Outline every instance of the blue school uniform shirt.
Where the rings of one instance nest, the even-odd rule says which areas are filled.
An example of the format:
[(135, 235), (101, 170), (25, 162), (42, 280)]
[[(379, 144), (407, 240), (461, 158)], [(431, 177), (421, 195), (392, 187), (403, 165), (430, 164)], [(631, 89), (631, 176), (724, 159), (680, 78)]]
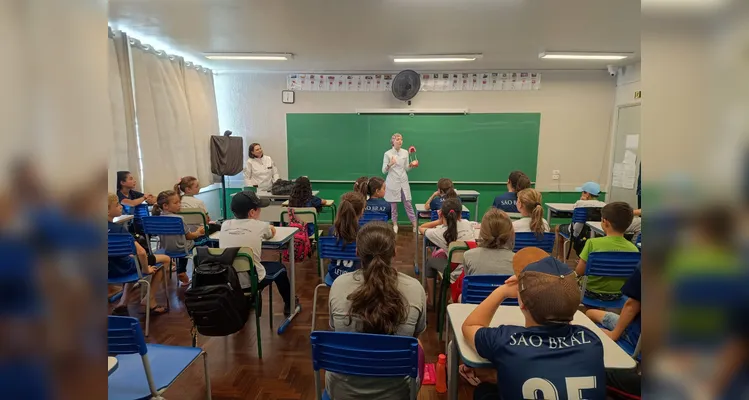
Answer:
[(435, 211), (440, 210), (442, 205), (444, 201), (444, 196), (438, 196), (434, 198), (433, 198), (429, 204), (429, 207), (431, 211)]
[[(319, 214), (322, 208), (322, 200), (318, 197), (314, 196), (305, 203), (304, 207), (315, 207)], [(310, 238), (314, 238), (314, 235), (316, 227), (314, 223), (307, 223), (307, 233)]]
[[(108, 257), (108, 275), (110, 278), (119, 277), (130, 274), (136, 273), (134, 258), (127, 256), (123, 256), (121, 257)], [(112, 222), (108, 222), (108, 233), (129, 234), (127, 230), (123, 225)]]
[[(500, 397), (505, 400), (529, 398), (569, 400), (586, 399), (606, 399), (606, 388), (603, 346), (599, 337), (589, 329), (578, 325), (566, 324), (527, 327), (504, 325), (492, 328), (481, 328), (476, 332), (475, 343), (478, 354), (490, 361), (497, 370), (497, 381)], [(579, 389), (581, 395), (569, 399), (567, 392), (578, 393)]]
[[(361, 264), (360, 260), (350, 261), (352, 260), (332, 260), (331, 258), (328, 268), (328, 272), (331, 277), (333, 281), (339, 276), (356, 270), (361, 268)], [(328, 232), (328, 236), (334, 236), (335, 231), (335, 227), (330, 227)], [(355, 246), (354, 242), (349, 244), (346, 244), (346, 246)], [(343, 246), (342, 239), (339, 239), (339, 243)]]
[(391, 217), (391, 208), (390, 204), (382, 198), (370, 198), (367, 202), (365, 209), (365, 212), (374, 212), (387, 215), (389, 220)]
[(511, 212), (515, 213), (519, 212), (516, 206), (517, 196), (516, 192), (507, 192), (497, 196), (494, 200), (493, 207), (501, 210), (507, 212)]

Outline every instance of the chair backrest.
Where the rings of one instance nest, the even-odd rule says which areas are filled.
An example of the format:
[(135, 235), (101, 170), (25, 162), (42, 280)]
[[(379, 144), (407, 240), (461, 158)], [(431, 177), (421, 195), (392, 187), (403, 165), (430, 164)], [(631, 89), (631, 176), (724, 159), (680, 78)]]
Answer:
[(343, 245), (343, 240), (333, 236), (320, 236), (318, 245), (321, 259), (346, 260), (357, 260), (359, 259), (356, 253), (356, 243), (347, 243), (344, 250)]
[(641, 252), (593, 252), (589, 254), (586, 266), (585, 276), (592, 276), (612, 277), (627, 278), (632, 275), (640, 262), (641, 256)]
[(148, 204), (144, 203), (138, 205), (137, 206), (131, 207), (131, 212), (133, 216), (134, 214), (135, 219), (138, 219), (144, 217), (150, 216), (150, 214), (148, 208)]
[(122, 354), (135, 354), (144, 355), (148, 352), (144, 336), (138, 320), (134, 317), (116, 316), (108, 316), (108, 327), (107, 331), (108, 353), (111, 356)]
[(588, 221), (601, 221), (601, 207), (578, 207), (573, 210), (572, 223), (584, 223)]
[[(462, 289), (461, 302), (469, 304), (479, 304), (484, 300), (498, 287), (504, 285), (504, 282), (512, 275), (466, 275), (463, 280), (463, 285)], [(517, 299), (505, 299), (502, 304), (505, 305), (518, 305)]]
[(385, 222), (389, 219), (388, 218), (387, 214), (382, 213), (370, 212), (365, 212), (359, 220), (359, 226), (362, 226), (369, 222), (376, 221), (380, 221)]
[[(313, 207), (293, 207), (294, 213), (298, 220), (304, 223), (310, 223), (317, 224), (317, 210)], [(290, 219), (289, 216), (289, 211), (285, 210), (280, 212), (280, 219), (281, 223), (288, 223)]]
[(185, 223), (189, 225), (203, 226), (207, 229), (207, 218), (205, 214), (200, 208), (182, 208), (178, 214), (182, 216)]
[(638, 233), (637, 238), (636, 236), (635, 244), (637, 245), (641, 245), (642, 239), (642, 233)]
[(137, 254), (132, 235), (124, 233), (108, 233), (108, 257), (122, 257)]
[[(254, 270), (254, 265), (253, 252), (251, 248), (247, 247), (241, 247), (238, 254), (233, 261), (232, 265), (237, 272), (246, 272)], [(209, 248), (208, 250), (209, 254), (215, 255), (219, 255), (223, 254), (224, 249), (218, 248)], [(196, 262), (200, 262), (197, 259)]]
[[(437, 210), (433, 210), (432, 209), (430, 219), (431, 217), (431, 221), (435, 221), (440, 218), (439, 217), (438, 212)], [(461, 214), (461, 218), (463, 219), (470, 220), (470, 211), (462, 211)]]
[(185, 235), (184, 221), (182, 218), (170, 216), (149, 216), (142, 218), (144, 233), (148, 235)]
[(555, 241), (555, 233), (546, 231), (540, 239), (534, 232), (519, 232), (515, 234), (515, 246), (513, 251), (517, 252), (526, 247), (536, 247), (540, 248), (548, 253), (552, 253)]
[(466, 251), (470, 249), (465, 241), (456, 241), (450, 243), (448, 249), (448, 259), (450, 263), (462, 264), (463, 260), (463, 256)]
[[(311, 335), (312, 359), (315, 376), (319, 380), (319, 370), (357, 376), (380, 377), (401, 377), (408, 376), (412, 378), (411, 387), (411, 398), (415, 400), (417, 392), (417, 378), (419, 370), (418, 340), (412, 337), (342, 332), (314, 331)], [(320, 392), (318, 387), (318, 396)]]

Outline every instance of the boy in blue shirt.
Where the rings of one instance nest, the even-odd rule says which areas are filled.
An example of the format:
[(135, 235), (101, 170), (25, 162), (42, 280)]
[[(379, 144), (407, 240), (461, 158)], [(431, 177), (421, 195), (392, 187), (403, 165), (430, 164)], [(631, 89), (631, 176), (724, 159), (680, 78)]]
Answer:
[(531, 183), (529, 177), (521, 171), (516, 170), (510, 173), (507, 183), (507, 187), (508, 191), (496, 197), (493, 203), (493, 207), (502, 210), (502, 211), (515, 213), (519, 212), (516, 206), (517, 196), (517, 192), (531, 187)]
[[(522, 272), (508, 279), (505, 284), (499, 287), (470, 314), (463, 324), (462, 329), (467, 342), (481, 356), (491, 361), (497, 371), (497, 385), (486, 383), (479, 384), (474, 393), (474, 399), (499, 399), (510, 400), (527, 398), (573, 400), (580, 398), (591, 399), (606, 399), (606, 382), (602, 343), (599, 337), (588, 328), (571, 323), (580, 302), (580, 293), (574, 272), (566, 265), (551, 256), (522, 266), (514, 262), (516, 272), (522, 268)], [(504, 325), (488, 327), (501, 303), (507, 298), (517, 298), (525, 320), (525, 326)]]

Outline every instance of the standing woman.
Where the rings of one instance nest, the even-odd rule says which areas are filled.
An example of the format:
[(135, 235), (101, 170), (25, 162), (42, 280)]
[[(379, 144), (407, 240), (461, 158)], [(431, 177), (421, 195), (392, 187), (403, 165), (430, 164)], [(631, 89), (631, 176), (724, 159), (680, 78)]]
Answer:
[(264, 156), (261, 146), (257, 143), (252, 143), (249, 147), (249, 156), (244, 169), (244, 183), (245, 187), (257, 186), (259, 190), (266, 191), (270, 191), (273, 182), (279, 179), (279, 175), (276, 167), (270, 156)]
[(417, 228), (416, 218), (413, 210), (411, 194), (407, 172), (419, 165), (415, 161), (410, 163), (409, 160), (408, 150), (402, 149), (403, 139), (401, 133), (395, 133), (391, 138), (391, 142), (392, 148), (384, 153), (382, 169), (382, 173), (387, 174), (385, 200), (390, 203), (394, 232), (398, 232), (398, 212), (397, 207), (399, 202), (403, 201), (409, 219), (412, 223), (414, 233)]

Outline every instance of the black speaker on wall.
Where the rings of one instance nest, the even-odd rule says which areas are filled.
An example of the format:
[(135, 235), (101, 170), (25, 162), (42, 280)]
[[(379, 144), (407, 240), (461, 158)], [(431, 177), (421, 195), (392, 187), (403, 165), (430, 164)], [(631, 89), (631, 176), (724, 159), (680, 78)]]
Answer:
[(211, 136), (211, 167), (212, 173), (221, 176), (222, 188), (222, 213), (223, 219), (227, 219), (227, 213), (225, 176), (233, 176), (242, 172), (244, 163), (243, 156), (243, 141), (242, 137), (232, 137), (230, 131), (227, 131), (230, 135), (221, 136), (215, 135)]

